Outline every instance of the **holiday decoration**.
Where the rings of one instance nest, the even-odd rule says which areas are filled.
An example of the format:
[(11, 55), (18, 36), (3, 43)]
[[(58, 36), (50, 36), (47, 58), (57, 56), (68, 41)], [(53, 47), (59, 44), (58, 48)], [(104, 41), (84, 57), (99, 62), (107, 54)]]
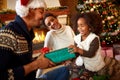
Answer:
[[(77, 11), (81, 13), (95, 11), (102, 17), (103, 29), (100, 35), (101, 44), (105, 46), (107, 45), (111, 45), (120, 41), (120, 9), (119, 11), (120, 7), (119, 5), (118, 7), (118, 2), (116, 5), (115, 2), (116, 4), (115, 0), (79, 0), (78, 3), (79, 4), (75, 7), (77, 7)], [(82, 5), (84, 7), (80, 7), (79, 9), (78, 5)], [(80, 4), (80, 1), (83, 1), (84, 4)]]
[(46, 54), (45, 53), (45, 57), (49, 59), (53, 62), (57, 64), (58, 63), (65, 62), (63, 61), (69, 60), (76, 57), (75, 53), (74, 53), (72, 48), (66, 48), (68, 47), (56, 50), (49, 52)]
[(40, 52), (45, 54), (46, 53), (50, 52), (49, 51), (49, 48), (47, 47), (42, 47), (44, 48), (40, 49)]

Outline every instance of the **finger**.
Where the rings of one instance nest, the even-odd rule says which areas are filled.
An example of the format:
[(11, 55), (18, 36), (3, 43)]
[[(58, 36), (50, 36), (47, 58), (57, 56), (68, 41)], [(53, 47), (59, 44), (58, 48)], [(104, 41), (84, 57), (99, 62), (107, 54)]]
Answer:
[(74, 49), (72, 48), (68, 48), (68, 52), (70, 53), (74, 53)]
[(49, 60), (49, 64), (52, 65), (54, 65), (55, 67), (56, 64)]

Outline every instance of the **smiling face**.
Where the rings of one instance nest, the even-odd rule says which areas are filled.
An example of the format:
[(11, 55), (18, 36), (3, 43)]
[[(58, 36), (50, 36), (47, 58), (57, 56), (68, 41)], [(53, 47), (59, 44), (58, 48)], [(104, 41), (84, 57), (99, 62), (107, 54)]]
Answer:
[(86, 23), (85, 19), (83, 18), (79, 18), (77, 22), (77, 24), (78, 28), (77, 28), (81, 35), (84, 37), (88, 36), (90, 32), (90, 28), (89, 27)]
[(44, 19), (45, 24), (49, 29), (53, 29), (56, 30), (61, 28), (61, 26), (57, 19), (58, 18), (56, 18), (52, 16), (47, 16), (49, 17), (46, 17), (45, 21)]
[(39, 26), (40, 26), (40, 25), (42, 21), (44, 12), (44, 8), (38, 8), (34, 9), (30, 9), (29, 17), (30, 23), (29, 22), (30, 26), (34, 26), (32, 27), (36, 26), (34, 27)]

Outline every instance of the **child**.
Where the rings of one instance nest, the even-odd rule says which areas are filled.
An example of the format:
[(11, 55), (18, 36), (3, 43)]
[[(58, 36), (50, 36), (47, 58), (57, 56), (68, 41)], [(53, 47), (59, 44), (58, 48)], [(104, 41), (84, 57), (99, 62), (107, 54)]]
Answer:
[(100, 17), (97, 13), (93, 12), (88, 12), (90, 13), (84, 13), (76, 15), (75, 19), (75, 23), (74, 23), (79, 33), (79, 34), (74, 37), (75, 42), (77, 46), (77, 47), (73, 45), (70, 45), (69, 48), (73, 48), (73, 52), (78, 53), (79, 55), (76, 59), (74, 65), (73, 63), (71, 67), (70, 65), (70, 69), (72, 73), (74, 73), (74, 78), (76, 79), (75, 77), (79, 77), (77, 78), (84, 80), (90, 80), (88, 79), (92, 78), (93, 74), (102, 69), (105, 65), (104, 61), (101, 55), (101, 48), (100, 43), (99, 36), (95, 35), (98, 34), (99, 34), (100, 30), (102, 27), (102, 21)]

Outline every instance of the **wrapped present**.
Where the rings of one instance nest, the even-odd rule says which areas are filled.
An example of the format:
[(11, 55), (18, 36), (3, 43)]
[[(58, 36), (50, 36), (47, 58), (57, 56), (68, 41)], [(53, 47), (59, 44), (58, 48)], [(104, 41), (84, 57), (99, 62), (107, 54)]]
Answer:
[(114, 55), (120, 55), (120, 43), (118, 44), (113, 44), (113, 51)]
[(46, 54), (45, 53), (45, 57), (51, 60), (52, 62), (57, 63), (61, 63), (62, 62), (76, 57), (75, 53), (73, 53), (72, 48), (63, 48), (61, 49), (49, 52)]
[(114, 56), (113, 52), (113, 48), (111, 47), (102, 47), (102, 56), (105, 56), (113, 58)]
[(48, 47), (43, 47), (40, 51), (40, 52), (45, 54), (49, 52), (50, 51)]

